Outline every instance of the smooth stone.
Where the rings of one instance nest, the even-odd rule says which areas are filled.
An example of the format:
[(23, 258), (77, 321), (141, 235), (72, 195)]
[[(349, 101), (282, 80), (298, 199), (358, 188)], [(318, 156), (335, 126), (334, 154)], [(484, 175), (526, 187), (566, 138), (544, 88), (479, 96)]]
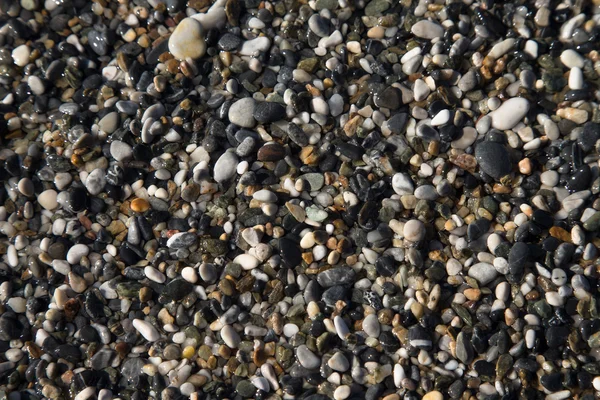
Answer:
[(240, 343), (241, 343), (241, 339), (238, 333), (234, 329), (231, 325), (224, 325), (221, 330), (220, 333), (223, 340), (226, 345), (231, 348), (237, 348)]
[(317, 280), (319, 284), (323, 287), (330, 287), (336, 285), (341, 285), (352, 284), (354, 280), (355, 273), (353, 269), (348, 267), (335, 267), (319, 273), (317, 276)]
[(83, 257), (88, 255), (90, 251), (88, 246), (84, 244), (76, 244), (69, 249), (66, 256), (66, 260), (72, 265), (75, 265), (79, 263)]
[(179, 232), (170, 237), (167, 242), (167, 247), (177, 249), (187, 248), (191, 246), (196, 243), (198, 237), (196, 233), (188, 232)]
[(512, 167), (509, 154), (505, 146), (499, 143), (487, 141), (485, 141), (476, 145), (475, 150), (475, 156), (481, 170), (492, 177), (497, 180), (510, 173), (512, 169)]
[(107, 181), (106, 180), (106, 174), (104, 170), (100, 168), (95, 168), (87, 177), (85, 183), (86, 188), (90, 194), (95, 196), (99, 194), (103, 191), (106, 186)]
[(296, 350), (296, 355), (300, 364), (305, 368), (310, 370), (318, 368), (321, 364), (321, 359), (317, 356), (311, 351), (310, 351), (306, 345), (300, 345)]
[(402, 195), (409, 195), (414, 193), (414, 185), (410, 177), (405, 173), (396, 173), (392, 178), (392, 187), (397, 194)]
[(530, 105), (528, 100), (524, 98), (515, 97), (506, 101), (496, 110), (490, 113), (493, 128), (501, 130), (507, 130), (511, 129), (519, 123), (527, 113), (529, 111)]
[(133, 154), (133, 150), (131, 146), (123, 141), (116, 140), (111, 143), (110, 148), (110, 152), (113, 158), (118, 161), (127, 161), (132, 158)]
[(239, 160), (235, 153), (230, 151), (227, 151), (221, 155), (215, 164), (214, 171), (214, 180), (219, 183), (227, 181), (232, 178), (235, 174), (238, 166)]
[(119, 123), (119, 117), (117, 112), (110, 112), (103, 117), (98, 123), (98, 126), (100, 129), (108, 134), (112, 134), (118, 127)]
[(259, 266), (259, 260), (255, 257), (249, 254), (240, 254), (232, 261), (237, 264), (238, 264), (245, 270), (251, 270)]
[(413, 242), (417, 242), (423, 239), (425, 235), (425, 225), (419, 220), (414, 219), (406, 222), (404, 226), (403, 232), (405, 239)]
[(397, 110), (403, 104), (402, 99), (402, 94), (400, 90), (394, 87), (388, 87), (380, 93), (375, 96), (374, 100), (375, 106), (380, 107), (387, 108), (391, 110)]
[(257, 103), (255, 107), (254, 106), (253, 116), (255, 120), (262, 124), (267, 123), (275, 122), (284, 119), (286, 115), (285, 107), (278, 103), (270, 102), (266, 101)]
[(378, 319), (375, 314), (369, 314), (363, 319), (362, 326), (363, 331), (370, 337), (379, 337), (381, 331), (381, 327)]
[(161, 337), (158, 331), (153, 325), (146, 321), (139, 319), (134, 319), (132, 322), (133, 326), (147, 341), (152, 342), (156, 341)]
[(432, 21), (426, 20), (421, 20), (414, 24), (411, 28), (411, 32), (416, 36), (421, 38), (430, 40), (436, 38), (441, 38), (444, 34), (444, 28), (440, 25)]
[(50, 211), (54, 210), (58, 207), (58, 203), (57, 198), (58, 194), (54, 189), (49, 189), (44, 191), (38, 195), (37, 200), (41, 207), (45, 209)]
[(253, 128), (256, 123), (254, 116), (254, 112), (256, 103), (253, 98), (248, 97), (239, 100), (232, 104), (228, 112), (228, 117), (230, 122), (241, 127), (248, 128)]
[(336, 371), (343, 372), (347, 371), (349, 369), (350, 365), (349, 361), (348, 360), (344, 355), (343, 353), (339, 352), (337, 352), (329, 359), (328, 364), (329, 367)]
[(20, 67), (24, 67), (29, 63), (29, 59), (31, 52), (30, 47), (24, 44), (15, 48), (12, 52), (12, 58), (15, 64)]
[(262, 36), (244, 42), (239, 52), (241, 56), (242, 55), (249, 56), (253, 55), (258, 52), (266, 52), (271, 46), (271, 41), (267, 36)]
[(179, 22), (179, 23), (171, 35), (168, 44), (169, 51), (176, 59), (184, 60), (188, 58), (197, 59), (203, 56), (206, 51), (206, 43), (204, 39), (204, 30), (201, 24), (196, 20), (192, 18), (185, 18)]
[(477, 280), (481, 285), (486, 285), (495, 279), (498, 275), (497, 271), (492, 264), (484, 262), (480, 262), (473, 265), (469, 268), (468, 273), (469, 276)]

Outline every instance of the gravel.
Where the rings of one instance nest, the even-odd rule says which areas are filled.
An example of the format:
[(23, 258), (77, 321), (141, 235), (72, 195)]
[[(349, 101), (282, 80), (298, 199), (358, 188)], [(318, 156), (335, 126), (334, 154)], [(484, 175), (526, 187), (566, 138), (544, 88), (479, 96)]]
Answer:
[(600, 395), (598, 291), (600, 111), (597, 2), (576, 2), (338, 1), (171, 0), (105, 2), (10, 0), (0, 3), (0, 181), (0, 397), (10, 399), (294, 399), (319, 400), (566, 399), (593, 400)]

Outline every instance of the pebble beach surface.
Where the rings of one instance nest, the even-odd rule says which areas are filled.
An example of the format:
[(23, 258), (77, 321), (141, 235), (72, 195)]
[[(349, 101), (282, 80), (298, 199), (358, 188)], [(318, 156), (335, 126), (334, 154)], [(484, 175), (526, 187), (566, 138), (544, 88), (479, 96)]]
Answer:
[(600, 141), (600, 0), (473, 1), (469, 0), (116, 0), (0, 0), (0, 399), (159, 400), (192, 399), (324, 400), (563, 399), (594, 400), (600, 396), (600, 237), (599, 159)]

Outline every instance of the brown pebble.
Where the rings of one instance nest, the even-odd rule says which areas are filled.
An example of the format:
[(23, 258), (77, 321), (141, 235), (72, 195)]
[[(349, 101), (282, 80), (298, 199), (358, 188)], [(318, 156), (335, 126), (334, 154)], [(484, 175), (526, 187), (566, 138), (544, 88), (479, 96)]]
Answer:
[(144, 199), (140, 198), (135, 198), (135, 199), (131, 201), (130, 206), (131, 210), (137, 212), (142, 213), (146, 211), (150, 208), (150, 205), (148, 201)]
[(275, 143), (268, 143), (261, 147), (257, 153), (257, 157), (259, 161), (278, 161), (284, 158), (286, 154), (285, 148), (281, 144)]

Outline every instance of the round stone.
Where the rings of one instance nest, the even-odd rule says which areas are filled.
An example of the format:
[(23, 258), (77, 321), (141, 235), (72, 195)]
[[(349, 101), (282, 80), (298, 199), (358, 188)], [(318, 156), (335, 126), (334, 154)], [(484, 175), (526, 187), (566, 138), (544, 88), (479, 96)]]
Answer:
[(248, 128), (253, 128), (256, 123), (254, 116), (254, 111), (256, 103), (254, 99), (247, 97), (239, 100), (232, 104), (229, 109), (228, 116), (230, 122), (241, 127)]
[(421, 221), (413, 219), (406, 222), (403, 231), (404, 237), (408, 240), (413, 242), (417, 242), (423, 239), (425, 235), (425, 225)]
[(190, 18), (185, 18), (179, 22), (179, 23), (169, 38), (168, 45), (169, 52), (177, 59), (184, 60), (188, 58), (197, 59), (203, 56), (206, 51), (206, 43), (204, 37), (204, 33), (202, 25), (196, 19)]

